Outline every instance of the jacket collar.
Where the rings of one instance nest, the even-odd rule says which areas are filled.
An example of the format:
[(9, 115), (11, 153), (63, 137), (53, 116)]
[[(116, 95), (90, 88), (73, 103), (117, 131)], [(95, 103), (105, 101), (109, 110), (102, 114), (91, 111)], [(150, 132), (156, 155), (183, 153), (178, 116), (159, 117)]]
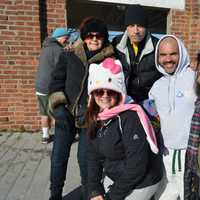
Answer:
[(85, 66), (89, 64), (99, 62), (103, 60), (107, 57), (112, 56), (114, 54), (114, 50), (112, 45), (110, 44), (102, 49), (101, 51), (88, 60), (87, 59), (85, 52), (85, 50), (83, 44), (85, 43), (81, 42), (80, 42), (76, 48), (74, 49), (74, 53), (79, 57), (84, 64)]
[(75, 47), (74, 52), (81, 60), (83, 62), (84, 66), (87, 66), (88, 63), (84, 48), (83, 43), (81, 40), (80, 43)]
[[(116, 47), (120, 52), (126, 55), (127, 61), (130, 65), (130, 59), (128, 50), (127, 45), (128, 35), (127, 31), (125, 31), (122, 37), (120, 42), (119, 43)], [(152, 41), (150, 32), (147, 32), (147, 35), (145, 45), (141, 53), (139, 60), (141, 60), (142, 57), (147, 54), (148, 54), (155, 50), (154, 49), (153, 43)]]

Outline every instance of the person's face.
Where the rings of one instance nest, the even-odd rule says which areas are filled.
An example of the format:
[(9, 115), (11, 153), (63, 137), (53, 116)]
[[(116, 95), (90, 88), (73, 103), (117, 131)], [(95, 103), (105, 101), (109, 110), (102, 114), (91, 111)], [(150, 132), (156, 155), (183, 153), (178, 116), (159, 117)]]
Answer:
[(67, 42), (69, 38), (68, 36), (63, 36), (59, 38), (58, 39), (59, 43), (64, 46), (65, 46), (65, 45)]
[(86, 44), (90, 52), (91, 51), (95, 51), (101, 49), (103, 45), (104, 39), (104, 38), (102, 34), (97, 32), (92, 32), (88, 33), (88, 34), (84, 40), (84, 41)]
[(103, 89), (99, 89), (94, 91), (93, 92), (94, 98), (96, 103), (100, 108), (100, 110), (107, 109), (105, 108), (110, 108), (116, 105), (117, 101), (117, 97), (118, 93), (112, 90)]
[(129, 25), (127, 28), (127, 30), (128, 36), (132, 44), (133, 43), (137, 44), (139, 43), (143, 40), (146, 34), (146, 28), (145, 28), (141, 26), (136, 24), (131, 24), (133, 25)]
[(172, 38), (167, 38), (162, 41), (161, 42), (159, 46), (158, 53), (158, 62), (164, 69), (168, 74), (173, 74), (175, 71), (178, 65), (179, 59), (179, 52), (178, 45), (176, 40)]

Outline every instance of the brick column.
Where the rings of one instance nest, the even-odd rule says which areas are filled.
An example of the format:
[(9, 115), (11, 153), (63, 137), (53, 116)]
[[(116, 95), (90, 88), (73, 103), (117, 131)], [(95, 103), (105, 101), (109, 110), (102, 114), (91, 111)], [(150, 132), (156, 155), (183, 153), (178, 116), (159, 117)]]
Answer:
[(169, 28), (171, 33), (176, 35), (181, 38), (182, 38), (189, 52), (191, 60), (192, 60), (196, 59), (196, 55), (199, 50), (200, 52), (200, 0), (186, 0), (186, 9), (183, 11), (174, 10), (170, 12), (171, 18), (171, 24)]
[[(40, 129), (40, 120), (37, 102), (35, 95), (35, 75), (37, 70), (39, 53), (40, 53), (41, 41), (41, 30), (45, 30), (44, 23), (38, 19), (42, 19), (41, 14), (46, 15), (46, 30), (49, 32), (56, 27), (66, 25), (65, 14), (65, 0), (43, 0), (41, 5), (41, 1), (37, 0), (0, 0), (0, 130), (22, 130), (34, 131)], [(46, 2), (46, 12), (44, 8), (41, 13), (41, 8)]]

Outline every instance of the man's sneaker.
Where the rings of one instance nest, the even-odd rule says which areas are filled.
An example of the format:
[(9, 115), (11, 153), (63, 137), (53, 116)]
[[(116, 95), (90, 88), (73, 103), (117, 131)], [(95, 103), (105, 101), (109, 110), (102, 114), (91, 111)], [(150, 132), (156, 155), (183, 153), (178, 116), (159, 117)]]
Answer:
[(42, 137), (42, 143), (44, 144), (48, 144), (49, 142), (49, 137)]

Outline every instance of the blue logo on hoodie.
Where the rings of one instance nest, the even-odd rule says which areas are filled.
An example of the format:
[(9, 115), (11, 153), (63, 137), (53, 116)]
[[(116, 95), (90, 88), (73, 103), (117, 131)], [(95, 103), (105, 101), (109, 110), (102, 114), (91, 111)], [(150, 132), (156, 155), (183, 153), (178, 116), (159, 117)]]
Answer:
[(185, 95), (180, 91), (178, 91), (176, 95), (176, 97), (183, 97)]

